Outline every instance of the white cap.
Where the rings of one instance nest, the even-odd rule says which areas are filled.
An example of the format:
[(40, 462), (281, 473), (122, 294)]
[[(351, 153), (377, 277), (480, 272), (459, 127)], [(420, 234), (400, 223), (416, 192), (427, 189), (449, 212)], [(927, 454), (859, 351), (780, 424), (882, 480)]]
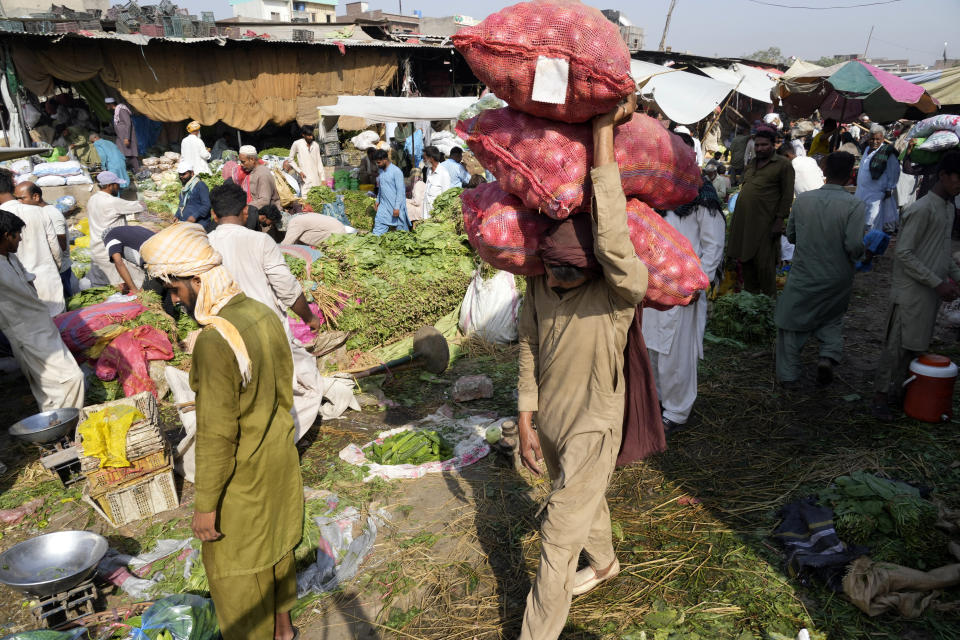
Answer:
[(107, 104), (113, 104), (116, 102), (114, 98), (110, 97), (108, 97), (103, 101)]
[(187, 172), (191, 172), (194, 170), (193, 166), (191, 162), (186, 160), (181, 160), (177, 167), (177, 173), (182, 174)]
[(256, 148), (252, 145), (244, 145), (239, 148), (239, 155), (252, 156), (257, 156), (257, 152)]
[(675, 127), (674, 132), (674, 133), (691, 135), (690, 131), (686, 126), (682, 125)]

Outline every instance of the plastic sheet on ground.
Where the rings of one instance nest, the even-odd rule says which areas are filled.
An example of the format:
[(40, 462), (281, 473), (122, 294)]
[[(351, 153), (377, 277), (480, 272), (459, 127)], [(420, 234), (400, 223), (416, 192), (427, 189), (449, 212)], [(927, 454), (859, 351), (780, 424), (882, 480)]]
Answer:
[(337, 514), (332, 513), (337, 507), (333, 504), (327, 514), (314, 518), (321, 535), (317, 551), (317, 561), (297, 576), (298, 596), (302, 597), (311, 591), (321, 593), (332, 590), (353, 577), (358, 573), (360, 566), (372, 550), (379, 530), (390, 518), (390, 514), (383, 509), (377, 509), (368, 516), (365, 528), (359, 537), (353, 538), (353, 528), (360, 520), (360, 514), (356, 508), (350, 506)]
[(150, 630), (167, 630), (174, 640), (214, 640), (221, 637), (213, 602), (209, 599), (189, 594), (178, 594), (158, 600), (142, 615), (140, 628), (133, 628), (130, 638), (134, 640), (148, 640), (156, 635), (145, 633)]
[[(352, 443), (340, 451), (339, 457), (347, 463), (367, 468), (363, 481), (367, 482), (375, 478), (389, 479), (410, 478), (419, 478), (431, 473), (437, 473), (456, 470), (473, 464), (490, 453), (490, 449), (485, 437), (487, 428), (496, 421), (488, 416), (476, 415), (456, 420), (444, 414), (441, 410), (419, 421), (393, 429), (379, 433), (376, 439), (361, 446)], [(453, 448), (454, 456), (447, 460), (430, 462), (418, 465), (405, 464), (393, 465), (381, 465), (368, 460), (363, 450), (375, 442), (380, 443), (387, 437), (404, 431), (425, 429), (436, 430)]]

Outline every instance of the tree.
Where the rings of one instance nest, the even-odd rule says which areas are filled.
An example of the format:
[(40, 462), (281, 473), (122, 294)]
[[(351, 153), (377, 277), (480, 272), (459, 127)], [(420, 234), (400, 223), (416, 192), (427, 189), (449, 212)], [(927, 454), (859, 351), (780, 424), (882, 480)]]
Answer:
[(783, 55), (779, 47), (771, 47), (765, 50), (760, 50), (748, 55), (744, 56), (746, 59), (776, 65), (781, 65), (786, 64), (787, 60)]
[(815, 64), (825, 67), (832, 66), (842, 61), (841, 58), (824, 56), (817, 60)]

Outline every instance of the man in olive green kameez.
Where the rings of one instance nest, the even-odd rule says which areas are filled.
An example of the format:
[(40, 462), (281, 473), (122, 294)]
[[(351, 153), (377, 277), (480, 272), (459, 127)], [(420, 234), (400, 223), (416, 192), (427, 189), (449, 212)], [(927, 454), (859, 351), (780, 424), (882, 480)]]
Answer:
[(756, 158), (746, 167), (742, 188), (738, 195), (729, 233), (727, 256), (741, 261), (744, 288), (751, 293), (763, 293), (772, 297), (776, 296), (776, 269), (780, 254), (780, 240), (793, 198), (795, 173), (790, 161), (774, 152), (774, 134), (770, 129), (760, 129), (754, 137)]
[(863, 231), (865, 215), (864, 203), (843, 188), (853, 168), (854, 158), (850, 153), (836, 152), (826, 158), (827, 183), (823, 187), (800, 194), (794, 202), (787, 228), (787, 239), (797, 245), (789, 277), (776, 306), (775, 322), (778, 329), (776, 347), (776, 370), (778, 382), (787, 387), (797, 383), (801, 374), (800, 355), (805, 342), (813, 335), (821, 342), (817, 379), (819, 384), (828, 384), (832, 379), (833, 365), (841, 360), (843, 346), (842, 323), (852, 292), (855, 262), (864, 255)]
[(151, 276), (163, 279), (177, 301), (184, 303), (204, 329), (196, 341), (190, 380), (196, 395), (197, 428), (194, 533), (203, 543), (202, 556), (224, 640), (290, 640), (296, 636), (288, 614), (297, 599), (293, 550), (302, 536), (303, 498), (298, 457), (293, 438), (292, 399), (293, 364), (284, 329), (273, 310), (242, 294), (199, 225), (181, 222), (158, 233), (143, 244), (140, 251)]
[(877, 372), (872, 410), (875, 417), (883, 421), (894, 419), (888, 403), (899, 404), (910, 361), (928, 349), (933, 333), (938, 308), (941, 301), (951, 301), (960, 296), (960, 268), (951, 255), (951, 233), (955, 216), (954, 200), (960, 192), (960, 151), (950, 151), (942, 158), (937, 172), (938, 181), (926, 195), (905, 209), (902, 214), (901, 230), (896, 243), (891, 288), (891, 303), (886, 317), (884, 343)]

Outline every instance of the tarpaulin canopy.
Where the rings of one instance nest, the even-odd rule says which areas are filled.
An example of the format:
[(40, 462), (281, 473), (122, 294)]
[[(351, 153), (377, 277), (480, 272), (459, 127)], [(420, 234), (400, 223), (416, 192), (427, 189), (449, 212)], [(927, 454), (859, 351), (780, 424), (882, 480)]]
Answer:
[(18, 42), (11, 44), (18, 75), (25, 87), (39, 96), (52, 95), (58, 80), (74, 83), (98, 77), (108, 86), (115, 88), (134, 110), (157, 122), (177, 122), (193, 119), (206, 126), (221, 121), (240, 130), (255, 131), (270, 122), (281, 124), (295, 120), (303, 124), (317, 123), (317, 107), (342, 94), (363, 95), (387, 87), (398, 70), (396, 51), (387, 48), (349, 47), (343, 55), (336, 46), (287, 46), (281, 43), (251, 42), (221, 44), (212, 40), (193, 44), (157, 42), (141, 47), (124, 42), (80, 38), (55, 41), (30, 40), (29, 45)]
[(318, 107), (319, 115), (324, 116), (351, 116), (361, 118), (370, 123), (401, 122), (411, 122), (417, 120), (455, 120), (463, 110), (477, 102), (477, 97), (434, 98), (428, 97), (395, 97), (340, 95), (334, 105)]
[(854, 60), (781, 78), (779, 82), (778, 93), (789, 115), (796, 117), (808, 116), (818, 109), (823, 116), (843, 121), (850, 121), (866, 112), (874, 121), (887, 122), (907, 116), (936, 112), (938, 104), (924, 88), (859, 60)]
[(693, 124), (705, 118), (719, 106), (735, 86), (706, 77), (642, 61), (631, 60), (631, 73), (641, 95), (654, 101), (664, 114), (673, 121), (682, 124)]
[(910, 81), (919, 84), (935, 99), (942, 105), (960, 105), (960, 66), (948, 69), (931, 72), (929, 77), (918, 79), (906, 78)]
[(759, 69), (735, 62), (729, 69), (712, 66), (700, 67), (700, 70), (716, 80), (736, 86), (737, 92), (752, 99), (767, 103), (772, 103), (771, 92), (777, 83), (770, 71)]
[(797, 77), (801, 77), (808, 74), (822, 70), (824, 67), (798, 58), (795, 61), (781, 77), (783, 79), (789, 79)]

